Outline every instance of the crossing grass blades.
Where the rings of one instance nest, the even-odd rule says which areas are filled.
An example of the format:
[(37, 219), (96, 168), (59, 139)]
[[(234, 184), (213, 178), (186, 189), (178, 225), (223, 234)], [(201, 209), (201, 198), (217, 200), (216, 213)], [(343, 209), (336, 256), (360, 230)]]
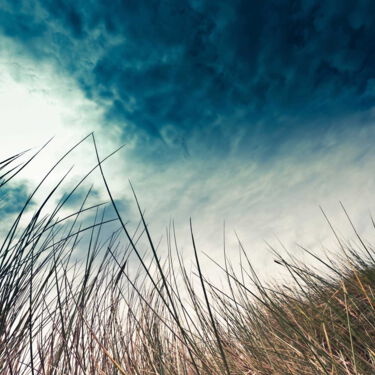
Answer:
[[(349, 243), (337, 237), (337, 259), (321, 259), (308, 249), (302, 250), (320, 265), (314, 269), (291, 257), (286, 259), (274, 251), (274, 259), (278, 266), (290, 274), (291, 285), (272, 286), (260, 280), (251, 264), (251, 257), (241, 245), (240, 265), (236, 268), (224, 248), (224, 260), (221, 265), (212, 259), (227, 284), (226, 289), (213, 284), (200, 265), (201, 254), (190, 221), (192, 273), (178, 246), (173, 224), (167, 228), (163, 248), (153, 240), (135, 192), (134, 199), (139, 215), (136, 230), (130, 230), (110, 189), (96, 145), (94, 136), (90, 134), (61, 157), (31, 194), (10, 225), (5, 216), (1, 218), (2, 241), (0, 251), (0, 375), (105, 374), (142, 375), (156, 374), (169, 375), (217, 374), (296, 375), (362, 375), (375, 374), (375, 248), (363, 240), (352, 225), (357, 241)], [(92, 142), (97, 164), (55, 206), (53, 210), (46, 212), (47, 203), (55, 200), (55, 193), (65, 184), (65, 176), (48, 192), (44, 186), (46, 179), (52, 176), (56, 169), (82, 142)], [(8, 204), (5, 192), (12, 187), (16, 177), (40, 155), (41, 150), (33, 154), (29, 151), (12, 156), (0, 162), (0, 195), (3, 208)], [(67, 202), (92, 173), (100, 173), (109, 201), (88, 205), (92, 189), (88, 188), (79, 209), (64, 216), (63, 212)], [(46, 196), (42, 203), (32, 204), (36, 193)], [(93, 220), (89, 223), (81, 218), (88, 216)], [(109, 235), (108, 228), (115, 228)]]

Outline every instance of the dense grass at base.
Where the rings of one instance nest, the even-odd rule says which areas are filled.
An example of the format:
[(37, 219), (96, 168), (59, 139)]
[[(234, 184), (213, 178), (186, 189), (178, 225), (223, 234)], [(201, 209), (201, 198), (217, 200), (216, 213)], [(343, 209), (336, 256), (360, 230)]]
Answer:
[[(0, 251), (0, 374), (216, 374), (289, 374), (302, 375), (375, 374), (375, 249), (358, 236), (356, 245), (345, 243), (337, 237), (339, 260), (315, 259), (321, 263), (317, 270), (293, 259), (285, 259), (275, 253), (275, 261), (290, 274), (291, 285), (271, 286), (259, 280), (244, 249), (239, 273), (235, 271), (228, 256), (218, 269), (227, 281), (226, 290), (212, 284), (201, 269), (193, 232), (191, 231), (195, 270), (193, 276), (181, 257), (172, 225), (167, 231), (167, 249), (161, 255), (149, 232), (140, 208), (138, 229), (130, 233), (113, 200), (98, 156), (96, 170), (101, 172), (115, 218), (105, 219), (102, 203), (89, 206), (83, 201), (79, 210), (68, 217), (59, 217), (66, 201), (62, 201), (47, 216), (43, 210), (53, 191), (46, 193), (46, 202), (32, 208), (32, 215), (26, 226), (20, 224), (28, 206), (21, 210), (3, 240)], [(0, 163), (0, 190), (12, 183), (12, 179), (32, 158), (17, 164), (23, 155), (19, 154)], [(83, 226), (80, 217), (87, 212), (94, 212), (92, 224)], [(114, 222), (121, 228), (107, 236), (104, 226)], [(146, 252), (139, 244), (142, 239), (148, 243)], [(85, 259), (78, 261), (76, 254), (84, 252)], [(304, 250), (314, 258), (314, 253)]]

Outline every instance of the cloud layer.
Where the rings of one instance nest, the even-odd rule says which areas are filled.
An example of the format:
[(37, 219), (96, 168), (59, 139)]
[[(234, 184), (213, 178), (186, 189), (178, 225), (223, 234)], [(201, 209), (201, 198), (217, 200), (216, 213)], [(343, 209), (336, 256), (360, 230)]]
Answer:
[(87, 97), (101, 103), (107, 109), (104, 126), (117, 125), (121, 128), (123, 140), (138, 145), (136, 156), (145, 156), (161, 162), (178, 156), (209, 152), (226, 156), (234, 151), (264, 157), (272, 157), (281, 143), (293, 135), (302, 136), (319, 136), (332, 127), (340, 128), (342, 116), (371, 108), (375, 96), (375, 54), (371, 43), (375, 30), (371, 15), (375, 10), (375, 5), (370, 1), (347, 1), (321, 2), (308, 0), (272, 2), (256, 1), (161, 1), (68, 1), (53, 0), (38, 2), (32, 6), (28, 2), (5, 2), (0, 9), (1, 29), (6, 36), (16, 39), (36, 58), (52, 60), (76, 80)]

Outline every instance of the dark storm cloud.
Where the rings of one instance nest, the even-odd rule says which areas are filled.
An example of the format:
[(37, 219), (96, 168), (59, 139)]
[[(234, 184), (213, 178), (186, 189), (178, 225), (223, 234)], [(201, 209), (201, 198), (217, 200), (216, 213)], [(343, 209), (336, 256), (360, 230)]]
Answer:
[[(90, 206), (98, 203), (100, 199), (100, 194), (98, 190), (93, 189), (89, 189), (91, 190), (80, 188), (71, 195), (67, 192), (64, 193), (59, 200), (59, 202), (64, 202), (64, 207), (76, 210), (77, 212), (82, 208), (80, 207), (86, 208)], [(122, 214), (130, 212), (130, 201), (125, 198), (114, 201), (117, 208)], [(117, 216), (113, 208), (107, 199), (103, 199), (102, 204), (103, 202), (103, 207), (107, 213), (111, 218)]]
[[(14, 187), (7, 186), (3, 186), (0, 190), (0, 214), (3, 218), (6, 215), (16, 214), (20, 213), (20, 212), (23, 207), (29, 196), (29, 193), (25, 185), (12, 186)], [(30, 201), (29, 206), (35, 204)]]
[(64, 206), (70, 208), (80, 208), (81, 205), (88, 199), (92, 199), (92, 198), (96, 199), (100, 196), (97, 190), (92, 190), (78, 189), (71, 195), (70, 196), (70, 192), (65, 192), (62, 196), (60, 200), (61, 202), (64, 201)]
[(11, 2), (0, 11), (0, 28), (5, 35), (17, 39), (40, 58), (51, 58), (75, 77), (88, 96), (107, 107), (105, 127), (111, 123), (124, 124), (123, 137), (158, 145), (157, 150), (174, 148), (189, 152), (195, 141), (217, 152), (227, 152), (230, 145), (229, 139), (241, 133), (240, 147), (244, 148), (251, 137), (258, 137), (272, 148), (284, 137), (296, 131), (315, 134), (324, 131), (322, 118), (334, 119), (339, 115), (366, 110), (372, 106), (375, 98), (375, 24), (372, 16), (375, 12), (375, 3), (369, 0), (351, 1), (341, 0), (326, 2), (308, 0), (272, 1), (179, 1), (175, 0), (81, 1), (50, 0), (41, 2), (32, 7), (26, 2)]

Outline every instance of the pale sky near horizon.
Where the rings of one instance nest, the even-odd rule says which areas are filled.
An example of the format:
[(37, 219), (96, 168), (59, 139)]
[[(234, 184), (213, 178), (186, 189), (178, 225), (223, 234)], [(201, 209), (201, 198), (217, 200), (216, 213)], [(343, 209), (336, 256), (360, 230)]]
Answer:
[[(297, 254), (296, 242), (318, 249), (323, 245), (337, 246), (320, 210), (321, 205), (345, 238), (352, 238), (353, 234), (340, 207), (341, 200), (360, 232), (370, 240), (375, 237), (370, 217), (374, 213), (375, 169), (375, 54), (373, 48), (374, 24), (371, 19), (375, 6), (371, 1), (335, 1), (323, 3), (311, 0), (271, 2), (257, 1), (112, 1), (50, 1), (4, 1), (0, 5), (0, 159), (32, 147), (34, 151), (52, 137), (51, 143), (8, 188), (9, 203), (22, 201), (41, 176), (68, 147), (94, 130), (102, 157), (124, 144), (124, 148), (103, 166), (116, 199), (122, 200), (124, 217), (134, 222), (138, 220), (128, 180), (133, 183), (155, 238), (162, 236), (170, 220), (175, 220), (178, 237), (183, 247), (190, 251), (189, 220), (192, 216), (198, 247), (218, 259), (222, 256), (222, 228), (225, 220), (233, 260), (238, 256), (235, 230), (261, 271), (273, 267), (272, 256), (265, 251), (267, 241), (278, 247), (278, 238)], [(72, 180), (95, 164), (94, 148), (88, 139), (69, 159), (64, 167), (74, 164)], [(107, 199), (100, 179), (94, 178), (98, 198)], [(2, 206), (3, 214), (12, 214), (11, 209)]]

